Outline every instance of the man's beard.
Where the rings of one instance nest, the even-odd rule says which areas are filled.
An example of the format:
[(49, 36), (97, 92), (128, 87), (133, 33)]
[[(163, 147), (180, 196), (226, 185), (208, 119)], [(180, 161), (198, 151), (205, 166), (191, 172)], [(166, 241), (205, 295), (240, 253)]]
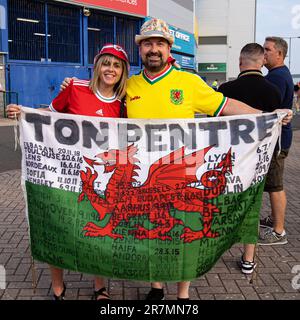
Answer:
[[(160, 53), (156, 54), (150, 53), (146, 55), (146, 56), (142, 61), (145, 67), (148, 71), (153, 73), (158, 72), (163, 70), (167, 64), (167, 61), (163, 61), (162, 56)], [(160, 59), (160, 61), (153, 62), (149, 61), (149, 58), (153, 57), (151, 56), (159, 57)]]
[(264, 67), (268, 70), (272, 69), (272, 67), (269, 62), (265, 62), (264, 65)]

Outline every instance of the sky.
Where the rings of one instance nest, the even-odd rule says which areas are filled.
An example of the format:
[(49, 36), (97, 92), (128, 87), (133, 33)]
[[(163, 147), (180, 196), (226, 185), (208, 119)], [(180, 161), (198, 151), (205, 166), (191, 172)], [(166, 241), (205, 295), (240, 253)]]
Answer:
[(300, 5), (300, 0), (257, 0), (256, 32), (256, 41), (262, 45), (266, 36), (295, 37), (299, 37), (294, 39), (284, 38), (291, 46), (291, 56), (289, 53), (285, 61), (286, 65), (290, 68), (292, 74), (300, 74)]

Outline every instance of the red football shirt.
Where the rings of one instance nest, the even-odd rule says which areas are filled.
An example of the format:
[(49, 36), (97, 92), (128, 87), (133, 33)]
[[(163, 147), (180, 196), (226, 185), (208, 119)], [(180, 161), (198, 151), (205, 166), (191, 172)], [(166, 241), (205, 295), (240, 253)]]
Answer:
[(108, 98), (102, 96), (98, 90), (95, 95), (89, 88), (89, 81), (83, 80), (72, 80), (69, 86), (56, 97), (49, 106), (51, 110), (57, 112), (74, 114), (91, 116), (106, 117), (120, 117), (120, 108), (121, 102), (115, 96)]

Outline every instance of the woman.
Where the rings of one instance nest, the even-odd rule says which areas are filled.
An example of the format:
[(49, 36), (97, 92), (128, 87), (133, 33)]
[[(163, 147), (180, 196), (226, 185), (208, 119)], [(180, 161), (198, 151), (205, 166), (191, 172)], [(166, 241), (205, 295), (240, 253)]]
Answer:
[[(91, 81), (79, 80), (71, 80), (70, 85), (55, 98), (47, 109), (55, 112), (59, 112), (83, 115), (103, 117), (122, 117), (121, 102), (126, 93), (126, 81), (128, 77), (129, 67), (129, 63), (127, 55), (124, 49), (120, 45), (106, 44), (94, 58), (94, 73)], [(53, 266), (49, 266), (51, 273), (53, 294), (54, 300), (64, 300), (66, 288), (63, 279), (63, 270)], [(110, 298), (106, 290), (104, 277), (95, 277), (95, 289), (93, 298), (97, 300)], [(21, 111), (21, 106), (17, 105), (9, 105), (7, 108), (7, 114), (9, 118), (15, 118), (19, 116)]]

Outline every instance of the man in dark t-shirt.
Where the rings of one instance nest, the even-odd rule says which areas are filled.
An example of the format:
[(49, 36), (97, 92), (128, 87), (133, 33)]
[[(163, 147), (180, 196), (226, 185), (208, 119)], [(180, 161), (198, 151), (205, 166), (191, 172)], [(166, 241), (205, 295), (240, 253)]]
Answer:
[[(243, 47), (240, 54), (240, 71), (241, 71), (236, 80), (230, 81), (221, 85), (218, 90), (223, 93), (225, 97), (233, 98), (243, 102), (253, 107), (261, 110), (265, 112), (272, 112), (280, 106), (281, 102), (281, 96), (277, 87), (264, 78), (261, 70), (264, 60), (264, 48), (260, 45), (256, 43), (250, 43)], [(256, 266), (256, 262), (254, 261), (255, 249), (255, 244), (245, 244), (244, 252), (241, 258), (240, 264), (242, 272), (246, 274), (251, 274)]]
[[(284, 226), (287, 201), (286, 195), (283, 186), (284, 161), (288, 154), (292, 141), (292, 131), (291, 124), (282, 127), (281, 143), (280, 144), (281, 149), (278, 153), (279, 147), (275, 150), (270, 166), (265, 186), (265, 190), (269, 192), (272, 212), (271, 215), (261, 220), (260, 225), (266, 230), (260, 233), (259, 245), (272, 245), (285, 244), (288, 242)], [(287, 42), (283, 39), (279, 37), (267, 37), (264, 44), (265, 56), (265, 67), (269, 70), (266, 79), (273, 83), (279, 90), (281, 94), (281, 108), (292, 109), (293, 103), (293, 93), (294, 87), (292, 77), (288, 69), (284, 64), (284, 60), (287, 54), (288, 48)]]

